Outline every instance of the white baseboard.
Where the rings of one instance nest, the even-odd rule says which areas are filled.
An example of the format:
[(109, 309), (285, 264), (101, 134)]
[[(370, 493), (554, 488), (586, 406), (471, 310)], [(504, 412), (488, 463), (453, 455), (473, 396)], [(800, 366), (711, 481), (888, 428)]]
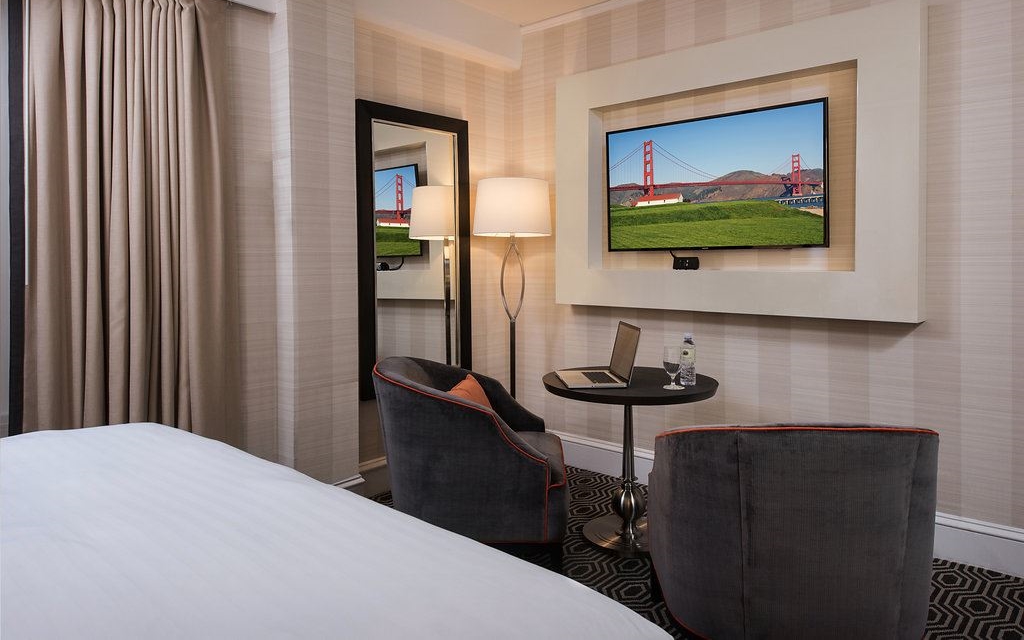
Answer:
[(386, 465), (386, 457), (380, 457), (360, 463), (358, 467), (359, 473), (336, 482), (332, 485), (348, 489), (364, 484), (366, 481), (363, 474)]
[[(980, 567), (1012, 575), (1024, 577), (1024, 529), (1016, 528), (937, 512), (934, 549), (935, 557)], [(614, 476), (621, 476), (622, 466), (622, 449), (620, 444), (562, 432), (551, 431), (562, 439), (567, 464), (592, 471)], [(646, 484), (653, 465), (654, 452), (646, 449), (634, 449), (635, 474), (640, 482)]]
[(386, 466), (387, 461), (385, 455), (377, 458), (371, 459), (360, 463), (358, 469), (361, 474)]
[(333, 485), (341, 488), (348, 489), (362, 484), (366, 481), (361, 474), (357, 472), (357, 474), (333, 483)]
[(936, 521), (934, 556), (941, 558), (985, 568), (1016, 576), (1024, 577), (1024, 530), (1017, 528), (937, 512)]
[[(622, 446), (616, 443), (558, 431), (548, 430), (558, 436), (562, 441), (567, 464), (573, 466), (596, 472), (618, 477), (622, 475)], [(653, 467), (654, 452), (646, 449), (634, 448), (634, 465), (635, 473), (640, 483), (647, 484), (649, 475)]]

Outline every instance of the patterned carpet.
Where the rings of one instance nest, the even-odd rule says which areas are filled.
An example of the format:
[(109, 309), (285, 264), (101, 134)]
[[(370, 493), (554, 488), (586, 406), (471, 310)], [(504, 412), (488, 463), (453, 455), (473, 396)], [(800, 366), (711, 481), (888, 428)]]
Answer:
[[(650, 567), (648, 559), (620, 559), (590, 544), (582, 535), (583, 526), (592, 518), (611, 513), (610, 496), (619, 481), (615, 478), (569, 466), (568, 473), (571, 496), (570, 516), (564, 550), (564, 574), (631, 608), (669, 631), (677, 638), (691, 637), (675, 627), (663, 602), (652, 602), (649, 591)], [(931, 600), (926, 639), (969, 639), (1024, 640), (1024, 579), (966, 565), (935, 559)], [(545, 553), (523, 558), (546, 567), (549, 561)], [(372, 498), (390, 506), (390, 493), (384, 493)]]

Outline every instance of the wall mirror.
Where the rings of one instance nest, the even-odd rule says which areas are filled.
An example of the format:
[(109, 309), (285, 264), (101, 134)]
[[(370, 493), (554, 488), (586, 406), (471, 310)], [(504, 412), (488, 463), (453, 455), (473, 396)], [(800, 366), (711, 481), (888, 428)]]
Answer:
[(469, 184), (468, 179), (468, 125), (467, 121), (363, 100), (356, 100), (356, 135), (358, 246), (360, 400), (373, 399), (372, 368), (378, 359), (391, 355), (412, 355), (471, 369)]

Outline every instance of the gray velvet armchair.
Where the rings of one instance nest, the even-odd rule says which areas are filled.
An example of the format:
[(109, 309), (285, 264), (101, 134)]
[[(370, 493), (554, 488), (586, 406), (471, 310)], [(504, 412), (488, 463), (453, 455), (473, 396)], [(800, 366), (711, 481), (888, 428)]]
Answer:
[(388, 463), (394, 508), (467, 537), (491, 544), (539, 543), (549, 545), (558, 565), (561, 561), (561, 546), (568, 518), (568, 493), (561, 442), (557, 436), (544, 432), (544, 421), (518, 404), (496, 379), (474, 373), (494, 410), (447, 392), (472, 372), (432, 361), (408, 357), (387, 357), (376, 364), (373, 377)]
[(750, 427), (698, 427), (667, 432), (656, 437), (654, 465), (650, 478), (649, 537), (655, 580), (675, 621), (699, 636), (717, 639), (744, 638), (851, 638), (920, 639), (925, 631), (929, 602), (935, 515), (938, 435), (923, 429), (844, 425)]

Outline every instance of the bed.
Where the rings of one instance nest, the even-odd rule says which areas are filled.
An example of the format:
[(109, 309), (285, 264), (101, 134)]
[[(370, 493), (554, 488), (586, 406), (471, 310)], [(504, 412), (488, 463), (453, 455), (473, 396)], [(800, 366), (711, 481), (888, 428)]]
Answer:
[(128, 424), (75, 430), (38, 432), (0, 439), (0, 635), (4, 638), (434, 638), (667, 638), (667, 633), (625, 607), (565, 577), (415, 519), (364, 498), (212, 440), (157, 424)]

